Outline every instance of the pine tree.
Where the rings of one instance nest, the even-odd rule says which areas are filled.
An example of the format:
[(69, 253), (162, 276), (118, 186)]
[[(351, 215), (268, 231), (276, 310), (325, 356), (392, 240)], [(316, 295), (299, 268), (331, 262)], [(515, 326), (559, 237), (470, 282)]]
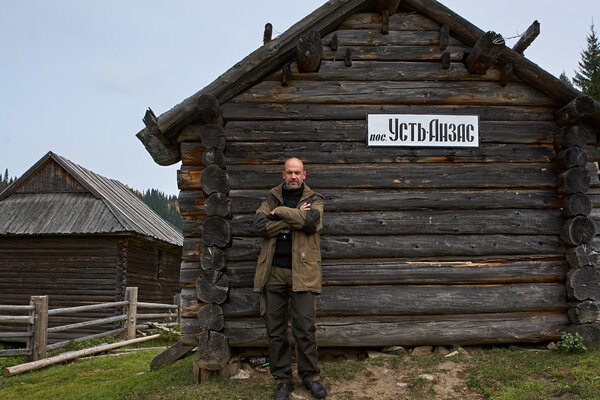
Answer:
[(590, 34), (587, 37), (587, 49), (583, 50), (581, 54), (581, 60), (579, 63), (579, 71), (576, 72), (572, 82), (586, 95), (600, 102), (600, 46), (593, 22), (592, 24)]
[(561, 81), (571, 87), (573, 87), (573, 84), (564, 71), (560, 74), (559, 78)]

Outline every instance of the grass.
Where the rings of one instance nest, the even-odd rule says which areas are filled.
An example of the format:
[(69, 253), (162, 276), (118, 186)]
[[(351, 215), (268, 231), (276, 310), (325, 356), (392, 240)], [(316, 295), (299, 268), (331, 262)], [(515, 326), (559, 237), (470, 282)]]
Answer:
[[(192, 372), (192, 364), (195, 356), (191, 355), (157, 371), (149, 371), (149, 363), (160, 350), (149, 350), (114, 357), (94, 358), (59, 365), (9, 378), (0, 378), (0, 396), (3, 400), (20, 399), (143, 399), (260, 400), (272, 398), (273, 383), (267, 372), (251, 379), (243, 380), (221, 380), (201, 385), (195, 383)], [(532, 351), (519, 347), (501, 348), (469, 348), (470, 357), (460, 355), (450, 359), (463, 367), (461, 377), (464, 388), (473, 395), (477, 393), (488, 399), (501, 400), (570, 399), (578, 400), (598, 399), (600, 391), (600, 350), (592, 350), (582, 353), (567, 353), (556, 351)], [(322, 379), (327, 386), (343, 388), (356, 379), (365, 379), (376, 384), (378, 377), (372, 372), (376, 367), (389, 369), (403, 376), (411, 399), (438, 399), (431, 382), (419, 377), (423, 373), (434, 373), (436, 366), (449, 360), (441, 356), (433, 355), (421, 357), (406, 356), (394, 359), (369, 359), (362, 361), (321, 362)], [(364, 396), (349, 397), (355, 399), (370, 399)], [(147, 343), (148, 347), (157, 343)], [(4, 364), (8, 360), (0, 358)]]

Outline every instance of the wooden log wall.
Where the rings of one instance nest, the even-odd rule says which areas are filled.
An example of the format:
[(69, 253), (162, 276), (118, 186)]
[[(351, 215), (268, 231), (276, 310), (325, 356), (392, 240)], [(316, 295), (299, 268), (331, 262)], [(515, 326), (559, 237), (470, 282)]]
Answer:
[[(495, 66), (482, 73), (470, 74), (462, 61), (470, 49), (447, 33), (448, 29), (408, 9), (385, 17), (376, 12), (356, 14), (342, 23), (337, 30), (321, 38), (323, 48), (318, 70), (309, 73), (293, 62), (221, 106), (225, 123), (222, 152), (211, 150), (198, 139), (181, 143), (183, 165), (179, 173), (180, 205), (184, 218), (184, 242), (182, 271), (183, 342), (195, 345), (209, 324), (221, 327), (231, 346), (267, 346), (267, 336), (258, 309), (258, 296), (252, 292), (252, 279), (261, 241), (253, 232), (252, 216), (268, 189), (280, 183), (283, 161), (293, 156), (303, 159), (308, 171), (307, 184), (326, 197), (322, 243), (324, 289), (318, 304), (318, 341), (321, 346), (366, 346), (554, 341), (569, 326), (566, 281), (565, 238), (578, 238), (586, 223), (565, 218), (556, 188), (561, 174), (554, 140), (559, 128), (555, 119), (556, 104), (541, 92), (501, 72), (505, 66)], [(366, 148), (366, 116), (370, 113), (479, 115), (480, 145), (476, 148)], [(208, 196), (200, 181), (209, 169), (215, 186), (232, 189), (213, 202), (231, 212), (232, 219), (210, 220)], [(213, 319), (200, 311), (225, 298)], [(211, 292), (206, 301), (199, 300), (198, 277), (203, 276), (202, 293)], [(578, 161), (578, 153), (567, 154), (563, 166)], [(221, 238), (231, 239), (231, 247), (226, 247)], [(576, 180), (563, 178), (566, 188)], [(576, 198), (571, 198), (574, 208), (581, 207)], [(211, 238), (202, 235), (209, 225)], [(583, 144), (586, 152), (596, 152)]]
[(182, 304), (192, 302), (197, 306), (192, 314), (188, 313), (181, 319), (182, 331), (182, 344), (199, 347), (194, 369), (199, 382), (204, 375), (211, 375), (205, 371), (214, 371), (223, 368), (230, 359), (229, 340), (223, 333), (224, 323), (222, 304), (228, 299), (229, 289), (229, 280), (225, 263), (224, 250), (231, 244), (231, 229), (230, 224), (231, 212), (229, 196), (230, 185), (224, 157), (225, 141), (225, 134), (220, 106), (213, 96), (201, 96), (198, 102), (201, 118), (198, 124), (188, 126), (179, 137), (182, 159), (182, 167), (178, 174), (178, 183), (180, 190), (180, 208), (183, 219), (184, 247), (180, 276), (182, 287)]
[[(50, 308), (57, 308), (87, 305), (91, 303), (113, 302), (123, 300), (120, 280), (124, 280), (123, 245), (125, 240), (121, 237), (33, 237), (0, 237), (0, 304), (28, 304), (30, 296), (48, 295)], [(53, 318), (51, 326), (75, 323), (92, 318), (111, 317), (114, 310), (107, 310)], [(70, 332), (60, 332), (51, 334), (47, 340), (52, 343), (102, 331), (105, 327), (92, 327)]]
[[(167, 304), (172, 304), (174, 296), (180, 292), (179, 276), (181, 261), (181, 247), (171, 246), (151, 240), (145, 240), (141, 238), (127, 240), (127, 270), (125, 287), (138, 287), (138, 301), (143, 302), (149, 302)], [(149, 314), (154, 310), (148, 310)]]

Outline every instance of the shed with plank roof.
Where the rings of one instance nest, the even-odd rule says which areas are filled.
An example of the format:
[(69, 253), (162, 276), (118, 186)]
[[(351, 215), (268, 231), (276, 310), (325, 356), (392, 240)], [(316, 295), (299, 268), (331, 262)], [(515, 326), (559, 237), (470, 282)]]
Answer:
[[(50, 151), (0, 195), (0, 304), (28, 304), (31, 295), (48, 295), (50, 308), (58, 308), (124, 300), (126, 286), (138, 286), (138, 301), (173, 304), (173, 298), (180, 290), (179, 275), (183, 237), (180, 231), (162, 218), (138, 198), (135, 193), (121, 182), (98, 175)], [(49, 337), (51, 341), (68, 339), (71, 332)], [(82, 316), (62, 317), (70, 322), (81, 320)]]
[[(252, 278), (261, 240), (253, 231), (253, 214), (267, 190), (281, 181), (282, 164), (290, 156), (300, 157), (308, 168), (307, 184), (325, 196), (322, 243), (323, 292), (318, 301), (317, 339), (320, 346), (446, 345), (548, 341), (558, 339), (565, 330), (581, 331), (589, 342), (597, 341), (600, 292), (600, 274), (594, 246), (598, 178), (596, 151), (600, 106), (528, 60), (522, 53), (540, 29), (536, 22), (512, 50), (498, 34), (481, 30), (435, 0), (331, 0), (272, 41), (266, 29), (264, 44), (209, 85), (158, 117), (149, 109), (144, 118), (146, 128), (137, 134), (157, 163), (167, 165), (182, 161), (178, 176), (184, 235), (182, 272), (183, 344), (199, 345), (199, 369), (218, 369), (227, 362), (231, 348), (267, 346), (267, 334), (259, 312), (259, 295), (252, 292)], [(427, 146), (366, 146), (373, 139), (367, 122), (374, 114), (390, 120), (388, 141), (399, 137), (392, 120), (406, 116), (475, 116), (479, 136), (475, 146), (465, 147), (450, 143)]]

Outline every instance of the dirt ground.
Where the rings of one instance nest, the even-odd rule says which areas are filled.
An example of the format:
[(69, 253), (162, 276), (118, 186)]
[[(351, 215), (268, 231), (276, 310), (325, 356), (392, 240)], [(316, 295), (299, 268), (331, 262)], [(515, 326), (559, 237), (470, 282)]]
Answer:
[[(401, 361), (406, 355), (399, 358), (400, 362), (392, 363), (380, 358), (376, 363), (365, 361), (363, 370), (356, 372), (347, 372), (352, 375), (352, 379), (338, 379), (324, 375), (322, 380), (328, 391), (327, 399), (334, 400), (396, 400), (400, 399), (473, 400), (481, 400), (485, 397), (468, 388), (461, 374), (467, 364), (449, 359), (422, 371), (403, 370)], [(291, 399), (302, 400), (308, 400), (312, 399), (308, 391), (301, 385), (300, 380), (296, 378)], [(249, 369), (251, 379), (264, 380), (266, 384), (274, 384), (266, 367), (255, 369)]]

